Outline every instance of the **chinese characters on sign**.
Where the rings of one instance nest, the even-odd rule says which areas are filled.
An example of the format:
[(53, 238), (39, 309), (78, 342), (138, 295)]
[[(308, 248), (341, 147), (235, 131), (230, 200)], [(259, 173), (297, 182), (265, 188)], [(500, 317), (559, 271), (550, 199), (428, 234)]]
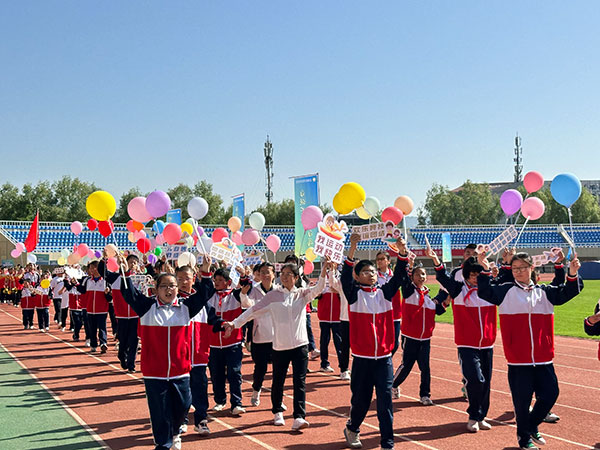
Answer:
[(340, 263), (343, 261), (343, 255), (345, 234), (348, 230), (346, 223), (343, 221), (337, 222), (332, 214), (327, 214), (317, 227), (318, 232), (315, 240), (314, 249), (314, 253), (319, 256), (325, 257), (329, 257), (333, 262)]

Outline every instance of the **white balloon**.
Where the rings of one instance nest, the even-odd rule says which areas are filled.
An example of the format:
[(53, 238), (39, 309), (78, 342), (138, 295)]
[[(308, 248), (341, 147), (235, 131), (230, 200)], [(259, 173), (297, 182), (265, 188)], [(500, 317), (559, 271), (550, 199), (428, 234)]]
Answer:
[(189, 265), (193, 267), (196, 265), (196, 257), (190, 252), (184, 252), (179, 255), (179, 256), (177, 260), (177, 266), (180, 267), (184, 266)]
[(187, 209), (189, 214), (193, 219), (199, 220), (206, 216), (209, 210), (209, 206), (205, 199), (198, 197), (194, 197), (188, 202)]
[(28, 263), (35, 264), (37, 262), (37, 258), (35, 254), (31, 253), (30, 252), (27, 256), (27, 259)]
[(250, 226), (256, 230), (260, 231), (262, 230), (264, 226), (266, 221), (265, 218), (262, 213), (258, 212), (253, 212), (249, 217), (249, 222)]
[(202, 243), (204, 247), (205, 248), (203, 250), (202, 245), (198, 244), (197, 248), (200, 253), (200, 254), (204, 254), (204, 250), (205, 249), (207, 253), (210, 253), (211, 248), (213, 244), (213, 242), (211, 238), (205, 235), (204, 235), (202, 236), (201, 237)]

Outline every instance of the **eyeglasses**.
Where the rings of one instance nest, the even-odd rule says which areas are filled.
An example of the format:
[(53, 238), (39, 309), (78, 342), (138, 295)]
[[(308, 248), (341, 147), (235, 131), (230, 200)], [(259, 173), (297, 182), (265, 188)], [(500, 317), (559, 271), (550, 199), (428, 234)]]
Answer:
[(360, 271), (360, 274), (375, 274), (376, 272), (376, 270), (374, 269), (364, 269)]
[(176, 289), (177, 287), (177, 285), (171, 284), (169, 285), (159, 285), (158, 288), (167, 289)]
[(524, 272), (531, 268), (530, 267), (530, 266), (514, 266), (510, 269), (514, 272)]

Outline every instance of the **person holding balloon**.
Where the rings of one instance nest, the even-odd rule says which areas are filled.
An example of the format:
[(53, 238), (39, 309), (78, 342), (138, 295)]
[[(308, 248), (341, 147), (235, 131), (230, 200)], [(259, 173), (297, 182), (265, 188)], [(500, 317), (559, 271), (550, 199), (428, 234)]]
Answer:
[[(547, 285), (534, 283), (532, 279), (533, 265), (531, 257), (525, 253), (516, 253), (511, 259), (511, 269), (513, 281), (499, 284), (493, 283), (488, 274), (484, 272), (478, 276), (478, 295), (483, 299), (498, 306), (504, 350), (508, 365), (508, 379), (515, 410), (518, 441), (521, 449), (536, 449), (535, 444), (545, 445), (545, 441), (537, 428), (550, 411), (559, 394), (558, 381), (553, 367), (554, 346), (554, 306), (564, 304), (579, 294), (584, 285), (578, 274), (580, 263), (577, 257), (571, 261), (566, 282), (557, 286), (552, 284)], [(479, 264), (487, 271), (491, 268), (485, 254), (481, 253), (478, 257)], [(530, 413), (529, 407), (534, 393), (537, 401)]]
[(36, 312), (38, 319), (38, 326), (40, 331), (49, 331), (49, 306), (52, 301), (49, 294), (50, 278), (50, 272), (43, 274), (40, 284), (39, 289), (40, 293), (39, 298), (36, 305)]

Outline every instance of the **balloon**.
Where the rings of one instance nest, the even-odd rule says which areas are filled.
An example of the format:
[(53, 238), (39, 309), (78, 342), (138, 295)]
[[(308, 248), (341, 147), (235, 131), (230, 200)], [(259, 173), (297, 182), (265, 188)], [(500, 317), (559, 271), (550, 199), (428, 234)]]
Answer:
[(214, 230), (212, 234), (212, 241), (218, 243), (219, 241), (220, 243), (223, 238), (228, 237), (228, 233), (227, 232), (224, 228), (220, 227)]
[(261, 231), (263, 228), (265, 224), (265, 218), (262, 213), (258, 212), (253, 212), (249, 217), (249, 225), (256, 230)]
[[(100, 251), (96, 250), (94, 253), (95, 258), (101, 258), (102, 254)], [(116, 246), (113, 245), (113, 246), (116, 250)], [(113, 244), (109, 244), (109, 246), (111, 245)], [(115, 249), (115, 253), (116, 255), (116, 251)]]
[(371, 216), (363, 206), (360, 207), (356, 209), (356, 214), (362, 219), (366, 220), (370, 218)]
[(142, 231), (144, 228), (144, 224), (140, 222), (135, 221), (131, 221), (133, 222), (132, 224), (136, 232), (137, 231)]
[[(171, 207), (171, 201), (167, 193), (163, 191), (157, 190), (149, 194), (146, 199), (145, 204), (146, 209), (150, 215), (155, 218), (161, 217), (165, 215)], [(144, 222), (143, 220), (140, 221)]]
[(354, 209), (348, 206), (347, 206), (338, 192), (334, 197), (332, 202), (334, 210), (339, 214), (343, 215), (348, 214)]
[(551, 193), (554, 199), (560, 204), (568, 208), (570, 208), (580, 197), (582, 189), (580, 180), (575, 175), (568, 173), (564, 173), (556, 176), (553, 180), (550, 187)]
[(136, 243), (138, 240), (146, 237), (146, 233), (143, 231), (136, 231), (133, 233), (135, 241)]
[(193, 197), (188, 203), (187, 208), (189, 215), (193, 218), (197, 220), (204, 218), (207, 214), (209, 209), (209, 205), (203, 198), (199, 197)]
[(397, 208), (401, 211), (402, 211), (403, 215), (408, 215), (413, 211), (414, 205), (414, 204), (411, 198), (407, 196), (400, 196), (395, 200), (394, 205)]
[(544, 181), (543, 176), (539, 172), (535, 171), (531, 171), (524, 175), (523, 184), (525, 188), (528, 193), (533, 193), (537, 191), (543, 187)]
[(153, 264), (157, 262), (158, 260), (158, 258), (153, 254), (149, 254), (147, 257), (148, 262), (151, 264)]
[(70, 265), (74, 265), (78, 263), (80, 260), (81, 258), (77, 253), (73, 253), (69, 255), (67, 259), (67, 263)]
[(179, 255), (179, 256), (177, 260), (177, 266), (180, 267), (188, 265), (192, 267), (196, 266), (196, 257), (190, 252), (184, 252)]
[(107, 221), (116, 213), (116, 202), (112, 195), (105, 191), (96, 191), (89, 195), (86, 201), (86, 210), (90, 216), (98, 221)]
[(382, 212), (381, 217), (383, 222), (392, 221), (396, 225), (401, 222), (404, 216), (401, 210), (394, 206), (386, 207)]
[(156, 220), (152, 228), (156, 233), (162, 233), (166, 225), (164, 221), (160, 220)]
[(521, 214), (525, 217), (530, 220), (536, 220), (540, 218), (544, 214), (545, 208), (543, 201), (536, 197), (529, 197), (523, 201), (521, 208)]
[(107, 237), (111, 234), (114, 229), (114, 224), (112, 221), (108, 220), (109, 221), (102, 221), (98, 223), (98, 230), (103, 237)]
[(22, 254), (23, 251), (25, 251), (25, 247), (24, 243), (20, 242), (17, 242), (16, 246), (15, 244), (15, 248), (19, 250)]
[(204, 231), (203, 227), (199, 226), (194, 230), (199, 234), (197, 235), (202, 236), (204, 233)]
[(358, 183), (352, 182), (343, 184), (338, 192), (340, 199), (345, 205), (353, 210), (363, 205), (366, 198), (365, 190)]
[(10, 253), (12, 258), (18, 258), (21, 254), (22, 252), (15, 248), (16, 249), (11, 250), (11, 252)]
[(193, 228), (191, 224), (187, 222), (186, 222), (182, 224), (181, 227), (182, 232), (187, 233), (190, 237), (193, 233)]
[(163, 235), (161, 234), (159, 234), (155, 236), (155, 238), (157, 245), (161, 245), (165, 243), (165, 239)]
[(189, 223), (194, 229), (197, 225), (197, 223), (195, 219), (191, 217), (184, 222)]
[(192, 237), (189, 236), (184, 239), (185, 245), (189, 248), (193, 247), (194, 243), (194, 241)]
[(152, 217), (146, 208), (146, 198), (142, 196), (133, 198), (129, 202), (127, 208), (128, 215), (135, 221), (142, 223), (150, 221)]
[(77, 252), (79, 255), (79, 256), (83, 257), (87, 255), (89, 251), (89, 248), (87, 244), (83, 243), (77, 247)]
[(109, 271), (113, 272), (117, 272), (119, 271), (119, 267), (117, 259), (115, 257), (111, 257), (107, 259), (106, 266)]
[(237, 231), (232, 234), (232, 241), (237, 245), (243, 245), (242, 238), (242, 233), (238, 231)]
[(79, 235), (82, 231), (83, 227), (82, 223), (78, 221), (73, 221), (70, 226), (70, 230), (76, 235)]
[(40, 281), (40, 286), (44, 289), (48, 288), (50, 284), (50, 280), (46, 279), (44, 279)]
[(245, 230), (242, 234), (242, 240), (243, 244), (250, 246), (257, 244), (260, 240), (260, 236), (257, 230), (255, 230), (250, 228)]
[(305, 275), (308, 275), (313, 272), (314, 268), (314, 265), (312, 261), (306, 260), (305, 259), (304, 265), (304, 269), (303, 271)]
[(60, 251), (61, 256), (65, 258), (67, 258), (69, 256), (70, 252), (69, 250), (65, 248)]
[(58, 265), (64, 266), (67, 262), (65, 258), (61, 256), (57, 260)]
[(519, 211), (523, 202), (523, 198), (521, 193), (514, 189), (508, 189), (504, 191), (500, 198), (500, 204), (502, 209), (507, 216), (510, 216), (514, 214)]
[(281, 241), (280, 237), (275, 234), (271, 234), (273, 235), (268, 236), (265, 241), (268, 249), (275, 253), (278, 251), (281, 245)]
[(374, 197), (367, 197), (364, 202), (364, 203), (363, 207), (366, 211), (371, 217), (377, 215), (377, 214), (380, 209), (380, 203), (378, 199)]
[(178, 242), (181, 238), (182, 234), (181, 229), (179, 225), (175, 223), (170, 223), (165, 226), (162, 234), (165, 240), (168, 244), (172, 245)]
[(197, 248), (200, 253), (204, 253), (204, 249), (209, 253), (213, 244), (213, 240), (206, 235), (201, 236), (202, 243), (204, 248), (203, 250), (202, 246), (198, 246)]
[(126, 224), (126, 227), (128, 231), (132, 233), (136, 231), (135, 227), (134, 226), (134, 222), (131, 218)]
[[(108, 244), (105, 248), (106, 255), (110, 258), (110, 257), (114, 257), (116, 256), (118, 252), (118, 248), (113, 244)], [(97, 257), (100, 257), (101, 255), (99, 256), (96, 254)]]
[(137, 249), (142, 253), (146, 253), (150, 251), (151, 246), (150, 241), (149, 239), (144, 237), (144, 238), (139, 239), (136, 244)]
[(162, 255), (163, 251), (164, 250), (160, 247), (156, 247), (154, 250), (154, 255), (158, 256), (159, 258)]
[(229, 218), (227, 223), (228, 227), (232, 233), (234, 233), (240, 230), (242, 225), (241, 222), (240, 218), (234, 216)]
[(307, 207), (302, 211), (301, 218), (301, 222), (305, 231), (307, 231), (316, 228), (318, 224), (323, 218), (323, 212), (318, 206), (312, 205)]
[(83, 265), (87, 265), (89, 263), (90, 259), (87, 254), (86, 256), (82, 257), (80, 261), (81, 264)]
[(87, 226), (90, 231), (94, 231), (97, 227), (98, 226), (98, 222), (94, 219), (89, 219), (87, 222)]
[(306, 261), (307, 260), (311, 262), (314, 261), (317, 257), (317, 256), (314, 252), (314, 251), (313, 247), (308, 247), (305, 254)]
[(95, 256), (95, 252), (91, 249), (90, 248), (87, 254), (87, 256), (89, 259), (93, 259)]
[(27, 256), (27, 262), (33, 264), (35, 264), (37, 261), (37, 256), (35, 254), (31, 253), (30, 252)]
[(129, 242), (134, 243), (136, 242), (136, 238), (134, 232), (129, 232), (128, 234), (128, 238)]

